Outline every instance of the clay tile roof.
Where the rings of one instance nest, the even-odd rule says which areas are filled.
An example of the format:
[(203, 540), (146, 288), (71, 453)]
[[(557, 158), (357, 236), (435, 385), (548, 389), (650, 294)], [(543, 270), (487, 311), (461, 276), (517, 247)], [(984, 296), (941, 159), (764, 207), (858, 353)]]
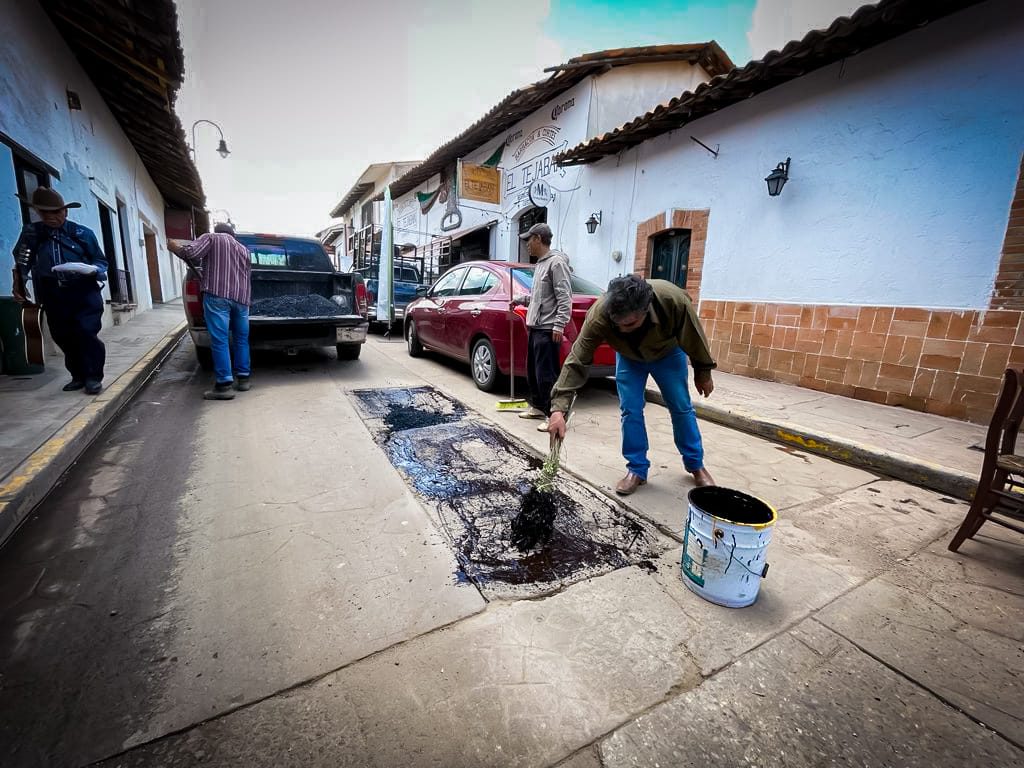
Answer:
[(550, 77), (513, 91), (478, 120), (453, 139), (441, 146), (424, 161), (391, 184), (392, 198), (399, 198), (440, 172), (453, 161), (478, 148), (487, 141), (500, 134), (551, 100), (591, 75), (600, 74), (612, 68), (631, 64), (670, 61), (688, 61), (700, 65), (712, 76), (728, 71), (733, 67), (732, 61), (715, 41), (702, 43), (683, 44), (614, 49), (586, 54), (544, 71), (553, 73)]
[(185, 65), (177, 24), (177, 13), (172, 0), (151, 0), (127, 3), (122, 0), (39, 0), (42, 6), (119, 123), (167, 203), (184, 211), (195, 206), (197, 232), (208, 230), (208, 217), (204, 210), (205, 198), (198, 172), (191, 160), (182, 126), (172, 106), (183, 78)]

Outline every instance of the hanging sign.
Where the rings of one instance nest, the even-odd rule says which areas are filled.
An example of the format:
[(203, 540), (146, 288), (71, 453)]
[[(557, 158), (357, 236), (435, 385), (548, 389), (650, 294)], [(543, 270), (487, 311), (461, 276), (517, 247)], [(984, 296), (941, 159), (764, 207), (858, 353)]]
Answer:
[(501, 173), (498, 168), (478, 164), (461, 162), (459, 169), (459, 198), (498, 205), (501, 201), (501, 192), (500, 183)]
[(554, 197), (551, 188), (545, 180), (541, 179), (537, 179), (531, 183), (528, 189), (528, 196), (531, 203), (535, 206), (540, 208), (547, 207), (552, 201)]

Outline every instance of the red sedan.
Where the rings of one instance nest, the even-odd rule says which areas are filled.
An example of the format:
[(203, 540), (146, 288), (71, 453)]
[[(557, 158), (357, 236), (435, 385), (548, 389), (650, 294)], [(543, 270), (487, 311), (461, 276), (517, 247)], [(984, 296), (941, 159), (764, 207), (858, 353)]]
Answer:
[[(500, 376), (510, 375), (510, 327), (514, 336), (515, 376), (525, 376), (527, 368), (527, 337), (524, 306), (509, 310), (512, 297), (530, 294), (535, 266), (530, 264), (489, 261), (475, 261), (457, 265), (446, 272), (423, 294), (408, 305), (405, 320), (405, 335), (410, 356), (419, 357), (426, 348), (470, 364), (473, 379), (480, 390), (492, 391), (497, 387)], [(561, 354), (563, 362), (579, 332), (587, 311), (602, 293), (602, 288), (573, 275), (572, 321), (564, 330)], [(615, 352), (606, 344), (600, 344), (590, 371), (590, 377), (614, 375)]]

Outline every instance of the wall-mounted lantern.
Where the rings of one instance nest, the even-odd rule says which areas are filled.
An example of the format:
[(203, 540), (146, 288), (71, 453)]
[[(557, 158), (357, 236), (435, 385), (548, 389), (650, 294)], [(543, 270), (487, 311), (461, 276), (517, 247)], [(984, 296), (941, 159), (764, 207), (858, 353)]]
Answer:
[(599, 211), (598, 212), (592, 213), (585, 223), (588, 233), (589, 234), (593, 234), (601, 222), (603, 212)]
[(777, 166), (765, 179), (768, 189), (769, 196), (778, 196), (781, 192), (784, 185), (788, 179), (788, 173), (790, 162), (788, 156), (784, 163), (780, 162)]

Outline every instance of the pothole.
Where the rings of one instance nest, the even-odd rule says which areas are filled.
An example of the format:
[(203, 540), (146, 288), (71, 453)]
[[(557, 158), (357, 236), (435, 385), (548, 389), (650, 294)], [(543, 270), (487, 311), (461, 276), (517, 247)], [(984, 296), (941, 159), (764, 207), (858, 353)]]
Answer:
[(564, 585), (630, 565), (640, 565), (657, 556), (663, 547), (654, 529), (622, 507), (564, 472), (559, 476), (554, 493), (556, 510), (549, 538), (524, 552), (513, 545), (512, 523), (524, 497), (539, 477), (543, 459), (509, 439), (502, 431), (476, 422), (462, 403), (430, 387), (353, 390), (351, 396), (359, 413), (378, 443), (417, 496), (434, 510), (465, 576), (492, 597), (527, 596), (549, 592)]

